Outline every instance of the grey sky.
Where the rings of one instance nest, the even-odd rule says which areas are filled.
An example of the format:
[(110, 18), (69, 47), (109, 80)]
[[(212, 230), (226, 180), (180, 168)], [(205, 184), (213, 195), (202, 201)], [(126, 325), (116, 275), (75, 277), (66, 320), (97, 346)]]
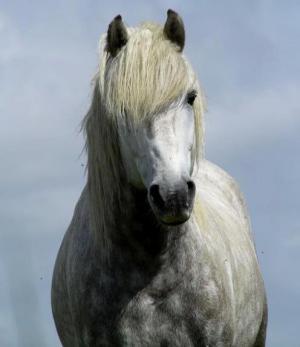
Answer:
[(33, 1), (27, 2), (2, 0), (0, 4), (0, 156), (1, 160), (0, 183), (0, 308), (0, 345), (6, 347), (59, 346), (51, 315), (50, 300), (50, 287), (53, 264), (62, 236), (71, 218), (74, 206), (85, 181), (84, 170), (85, 157), (80, 155), (83, 144), (79, 124), (88, 107), (91, 93), (90, 81), (97, 67), (97, 47), (100, 34), (104, 32), (112, 18), (120, 12), (128, 25), (133, 26), (146, 19), (164, 23), (168, 7), (181, 13), (185, 23), (187, 36), (185, 52), (197, 71), (207, 99), (206, 130), (206, 157), (224, 168), (236, 178), (247, 200), (250, 212), (259, 256), (267, 288), (270, 312), (268, 336), (268, 347), (300, 347), (300, 278), (299, 274), (300, 254), (300, 222), (299, 218), (300, 174), (299, 150), (300, 114), (299, 92), (300, 88), (300, 20), (300, 1), (283, 1), (266, 0), (240, 1), (122, 1)]

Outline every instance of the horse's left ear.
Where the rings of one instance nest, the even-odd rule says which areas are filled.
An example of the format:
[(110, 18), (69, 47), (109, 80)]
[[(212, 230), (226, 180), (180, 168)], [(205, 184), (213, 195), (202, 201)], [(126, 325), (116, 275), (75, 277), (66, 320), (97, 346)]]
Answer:
[(122, 19), (121, 15), (117, 15), (114, 19), (110, 24), (108, 28), (107, 37), (107, 44), (106, 48), (109, 53), (110, 53), (112, 57), (115, 57), (120, 49), (126, 44), (128, 40), (128, 36), (126, 28), (122, 20)]
[(172, 42), (179, 46), (179, 51), (182, 52), (185, 42), (185, 31), (183, 22), (180, 16), (174, 11), (170, 9), (167, 12), (167, 20), (164, 27), (164, 33), (167, 38)]

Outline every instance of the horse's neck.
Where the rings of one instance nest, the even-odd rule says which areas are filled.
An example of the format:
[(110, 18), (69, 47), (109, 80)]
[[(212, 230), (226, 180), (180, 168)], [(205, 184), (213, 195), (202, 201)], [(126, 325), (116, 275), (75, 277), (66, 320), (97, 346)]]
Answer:
[(114, 220), (112, 226), (114, 230), (111, 230), (111, 241), (112, 247), (111, 251), (120, 257), (127, 258), (127, 260), (144, 266), (148, 266), (152, 267), (167, 260), (170, 252), (173, 252), (173, 249), (180, 247), (182, 239), (186, 237), (187, 226), (168, 227), (161, 225), (157, 220), (152, 211), (147, 198), (147, 192), (136, 189), (127, 184), (122, 191), (118, 204), (116, 204), (114, 214)]

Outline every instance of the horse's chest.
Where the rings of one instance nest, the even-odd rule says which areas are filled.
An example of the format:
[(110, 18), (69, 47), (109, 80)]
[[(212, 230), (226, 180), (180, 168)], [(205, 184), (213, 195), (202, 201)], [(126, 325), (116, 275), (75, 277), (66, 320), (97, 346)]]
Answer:
[[(169, 268), (167, 274), (159, 275), (150, 281), (149, 285), (141, 285), (138, 290), (124, 284), (120, 285), (115, 284), (104, 291), (97, 286), (87, 294), (83, 310), (87, 315), (83, 318), (82, 313), (80, 319), (85, 321), (82, 335), (86, 346), (141, 346), (145, 347), (168, 346), (231, 346), (233, 328), (230, 315), (224, 314), (226, 307), (223, 292), (216, 289), (215, 283), (209, 274), (204, 276), (197, 267), (195, 275), (191, 270), (177, 276)], [(134, 276), (136, 281), (138, 276)]]
[[(210, 323), (201, 311), (199, 295), (189, 293), (189, 295), (183, 292), (175, 292), (162, 299), (145, 293), (134, 299), (125, 309), (117, 325), (118, 337), (121, 346), (188, 346), (211, 346), (217, 344), (211, 344), (211, 339), (209, 336), (210, 325), (214, 327), (215, 334), (214, 339), (226, 342), (218, 346), (227, 346), (226, 341), (226, 336), (222, 336), (223, 327), (221, 322), (215, 321)], [(231, 335), (229, 326), (226, 334)]]

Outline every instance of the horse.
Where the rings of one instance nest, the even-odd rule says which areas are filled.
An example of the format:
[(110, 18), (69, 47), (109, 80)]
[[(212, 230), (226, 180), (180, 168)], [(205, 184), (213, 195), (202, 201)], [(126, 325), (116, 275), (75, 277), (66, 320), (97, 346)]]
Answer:
[(55, 264), (52, 283), (52, 309), (56, 327), (62, 345), (66, 347), (123, 346), (161, 347), (172, 346), (213, 346), (258, 347), (265, 346), (267, 319), (267, 301), (244, 198), (233, 178), (219, 167), (204, 159), (204, 134), (203, 115), (205, 107), (203, 93), (195, 73), (184, 54), (185, 34), (183, 20), (174, 10), (168, 10), (164, 26), (147, 22), (135, 28), (126, 27), (120, 15), (113, 19), (100, 41), (100, 61), (94, 80), (94, 90), (90, 108), (82, 123), (86, 139), (87, 161), (87, 182), (77, 203), (71, 223), (63, 239)]

